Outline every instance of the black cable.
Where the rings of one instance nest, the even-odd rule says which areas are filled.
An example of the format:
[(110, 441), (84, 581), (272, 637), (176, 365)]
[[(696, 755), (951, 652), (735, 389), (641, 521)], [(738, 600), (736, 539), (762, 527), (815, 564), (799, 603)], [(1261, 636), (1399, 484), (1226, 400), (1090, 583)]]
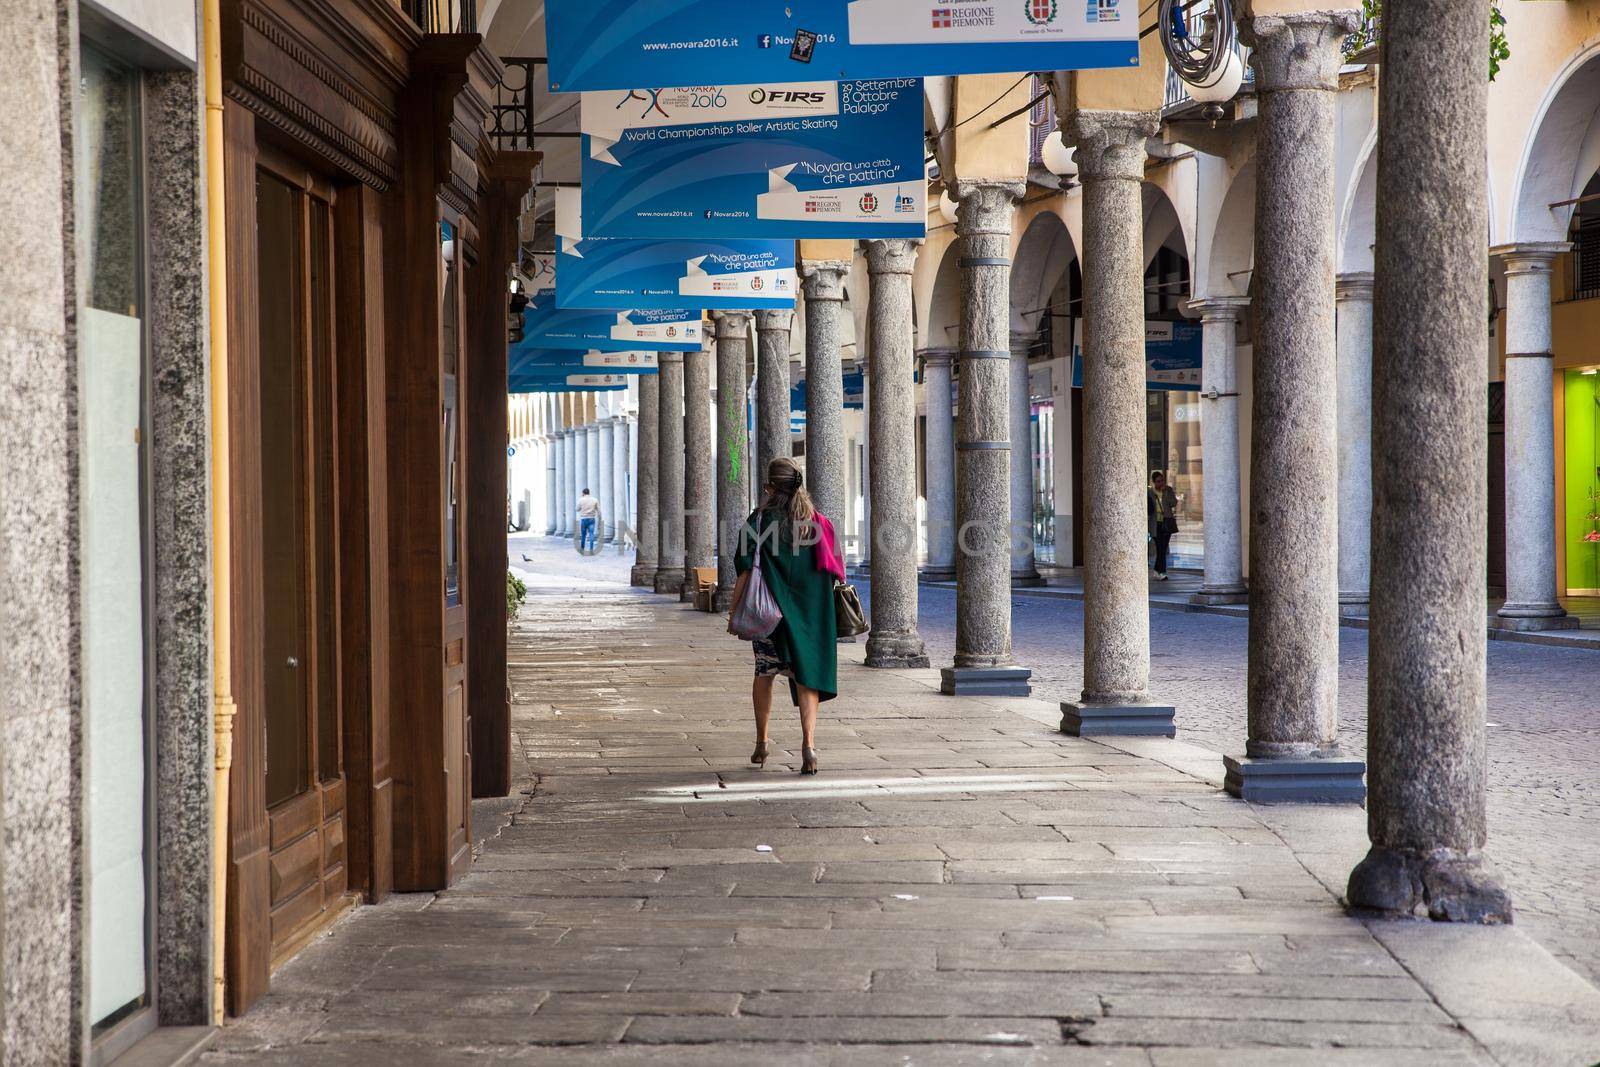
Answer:
[(939, 132), (936, 136), (941, 137), (954, 130), (979, 117), (997, 104), (1026, 79), (1033, 76), (1032, 72), (1021, 75), (1017, 81), (994, 100), (977, 112)]

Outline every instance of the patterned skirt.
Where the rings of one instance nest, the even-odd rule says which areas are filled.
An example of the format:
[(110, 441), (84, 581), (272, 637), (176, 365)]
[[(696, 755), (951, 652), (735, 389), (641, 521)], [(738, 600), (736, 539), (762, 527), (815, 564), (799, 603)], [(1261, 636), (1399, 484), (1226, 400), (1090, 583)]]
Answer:
[(755, 677), (778, 676), (793, 677), (793, 667), (784, 659), (782, 654), (771, 640), (766, 638), (757, 638), (752, 641), (755, 660)]

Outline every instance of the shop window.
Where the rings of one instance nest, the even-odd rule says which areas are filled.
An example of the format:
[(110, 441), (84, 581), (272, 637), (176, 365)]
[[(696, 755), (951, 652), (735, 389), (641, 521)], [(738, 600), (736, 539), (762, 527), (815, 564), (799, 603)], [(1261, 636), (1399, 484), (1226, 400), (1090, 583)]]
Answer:
[(1600, 376), (1591, 370), (1565, 373), (1565, 436), (1564, 535), (1566, 546), (1566, 591), (1569, 595), (1600, 596)]
[(76, 233), (82, 307), (78, 319), (79, 361), (81, 653), (86, 836), (85, 907), (87, 1011), (94, 1038), (123, 1047), (155, 1025), (149, 951), (153, 913), (151, 791), (155, 779), (149, 717), (150, 662), (147, 356), (145, 338), (143, 177), (139, 72), (86, 42), (81, 47), (79, 88), (75, 121)]

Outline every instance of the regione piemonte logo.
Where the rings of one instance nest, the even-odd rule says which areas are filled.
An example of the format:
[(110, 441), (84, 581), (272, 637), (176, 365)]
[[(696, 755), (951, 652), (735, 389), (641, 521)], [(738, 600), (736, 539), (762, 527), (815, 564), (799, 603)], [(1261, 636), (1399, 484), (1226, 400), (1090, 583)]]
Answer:
[(1036, 25), (1047, 25), (1053, 23), (1057, 16), (1058, 10), (1057, 0), (1024, 0), (1025, 13), (1028, 21)]
[(952, 28), (952, 11), (948, 8), (935, 8), (931, 10), (932, 28), (937, 29), (947, 29)]

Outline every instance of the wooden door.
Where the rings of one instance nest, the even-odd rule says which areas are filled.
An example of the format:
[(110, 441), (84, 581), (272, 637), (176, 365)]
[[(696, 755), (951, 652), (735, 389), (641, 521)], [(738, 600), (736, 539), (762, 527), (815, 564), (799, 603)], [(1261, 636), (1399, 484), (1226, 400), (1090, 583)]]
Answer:
[(269, 879), (270, 945), (275, 959), (291, 952), (347, 894), (345, 792), (340, 678), (336, 418), (333, 397), (334, 345), (333, 192), (307, 171), (264, 153), (256, 184), (260, 341), (259, 400), (262, 598), (261, 652)]

